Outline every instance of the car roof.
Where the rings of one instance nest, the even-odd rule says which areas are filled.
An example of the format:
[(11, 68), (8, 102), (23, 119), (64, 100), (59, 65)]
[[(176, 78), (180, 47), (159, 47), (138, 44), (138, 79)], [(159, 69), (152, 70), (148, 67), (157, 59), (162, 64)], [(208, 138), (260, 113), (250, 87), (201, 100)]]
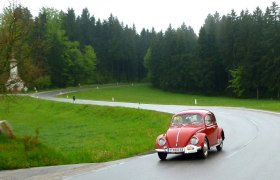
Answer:
[(204, 109), (192, 109), (188, 110), (184, 110), (176, 113), (173, 115), (188, 114), (198, 114), (196, 113), (201, 114), (203, 115), (203, 116), (207, 114), (212, 113), (211, 111)]

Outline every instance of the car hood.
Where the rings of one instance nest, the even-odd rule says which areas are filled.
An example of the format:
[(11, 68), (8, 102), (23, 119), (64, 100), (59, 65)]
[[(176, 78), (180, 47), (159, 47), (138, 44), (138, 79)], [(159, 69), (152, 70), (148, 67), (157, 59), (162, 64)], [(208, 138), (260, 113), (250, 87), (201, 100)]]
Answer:
[(166, 138), (168, 142), (169, 147), (185, 147), (188, 143), (193, 135), (198, 131), (204, 128), (202, 127), (198, 127), (183, 126), (179, 127), (173, 127), (169, 128), (169, 129), (166, 134)]

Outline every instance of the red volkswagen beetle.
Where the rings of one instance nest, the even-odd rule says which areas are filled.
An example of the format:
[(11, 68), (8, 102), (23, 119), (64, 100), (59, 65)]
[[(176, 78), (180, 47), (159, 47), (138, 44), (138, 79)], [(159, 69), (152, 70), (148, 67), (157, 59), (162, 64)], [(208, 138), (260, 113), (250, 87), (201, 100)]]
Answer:
[(205, 159), (208, 155), (208, 150), (212, 147), (216, 147), (217, 151), (221, 151), (223, 147), (223, 141), (225, 138), (224, 132), (222, 128), (218, 127), (215, 116), (213, 113), (207, 110), (187, 110), (185, 111), (179, 112), (173, 115), (171, 121), (170, 126), (166, 133), (158, 136), (156, 140), (155, 150), (158, 152), (158, 155), (161, 160), (165, 160), (168, 154), (183, 154), (198, 153), (200, 157)]

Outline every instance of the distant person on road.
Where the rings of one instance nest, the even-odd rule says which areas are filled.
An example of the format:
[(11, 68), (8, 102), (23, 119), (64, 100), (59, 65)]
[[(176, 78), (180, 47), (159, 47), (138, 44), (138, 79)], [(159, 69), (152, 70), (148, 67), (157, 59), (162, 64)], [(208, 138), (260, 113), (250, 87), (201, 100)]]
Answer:
[(76, 98), (77, 97), (73, 96), (73, 103), (75, 103)]

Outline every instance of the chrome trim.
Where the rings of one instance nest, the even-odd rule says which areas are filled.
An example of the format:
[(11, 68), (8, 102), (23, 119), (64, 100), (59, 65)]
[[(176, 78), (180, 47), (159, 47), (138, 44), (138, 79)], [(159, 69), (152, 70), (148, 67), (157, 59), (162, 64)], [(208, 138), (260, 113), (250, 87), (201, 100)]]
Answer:
[[(199, 152), (197, 151), (203, 149), (201, 147), (189, 144), (189, 146), (188, 144), (185, 148), (185, 152), (184, 153), (186, 154), (195, 153)], [(191, 147), (191, 149), (188, 149), (188, 147)]]
[(182, 127), (181, 127), (177, 134), (176, 143), (176, 147), (178, 147), (178, 142), (180, 133), (182, 129)]
[(202, 149), (204, 157), (207, 157), (208, 155), (208, 149), (209, 149), (207, 141), (205, 139), (203, 146), (203, 151)]
[[(160, 145), (162, 148), (165, 144), (166, 146), (166, 138), (165, 137), (161, 137), (158, 139), (158, 143), (157, 141), (158, 145)], [(160, 140), (163, 140), (164, 142), (165, 143), (161, 145), (160, 142)]]
[[(190, 139), (190, 143), (193, 145), (197, 145), (199, 141), (199, 139), (195, 136), (194, 136)], [(194, 138), (198, 141), (196, 143), (192, 143), (192, 139)]]
[(160, 152), (166, 152), (166, 150), (164, 149), (155, 149), (155, 151)]
[(216, 144), (211, 146), (210, 147), (210, 148), (215, 147), (221, 144)]
[(220, 138), (218, 139), (218, 143), (211, 146), (210, 147), (210, 148), (215, 147), (219, 145), (222, 145), (220, 144), (224, 141)]
[[(156, 152), (160, 152), (170, 154), (182, 154), (180, 153), (186, 154), (197, 153), (200, 149), (201, 151), (202, 147), (189, 144), (189, 146), (188, 144), (185, 148), (184, 146), (184, 152), (173, 152), (175, 153), (171, 152), (168, 152), (168, 149), (170, 148), (159, 149), (155, 149)], [(188, 147), (191, 147), (191, 149), (188, 149)]]

